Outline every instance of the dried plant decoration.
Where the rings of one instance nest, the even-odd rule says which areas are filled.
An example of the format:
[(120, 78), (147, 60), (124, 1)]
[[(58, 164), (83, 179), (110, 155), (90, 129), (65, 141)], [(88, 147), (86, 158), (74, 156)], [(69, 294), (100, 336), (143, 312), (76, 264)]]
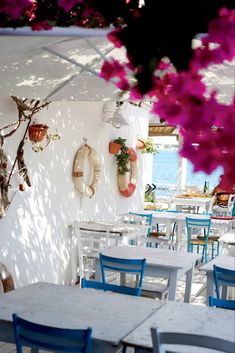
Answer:
[[(30, 178), (29, 178), (27, 166), (25, 162), (24, 155), (24, 145), (26, 141), (29, 127), (35, 114), (48, 106), (51, 102), (42, 102), (34, 99), (30, 100), (26, 98), (22, 99), (14, 96), (12, 96), (13, 101), (16, 103), (18, 112), (18, 119), (14, 122), (4, 126), (0, 128), (0, 197), (0, 218), (5, 215), (17, 190), (24, 191), (25, 189), (25, 185), (31, 186)], [(26, 123), (26, 127), (22, 138), (17, 149), (16, 156), (13, 163), (9, 169), (7, 157), (4, 148), (4, 141), (15, 133), (16, 133), (22, 123)], [(12, 188), (11, 181), (12, 176), (18, 173), (21, 177), (21, 181), (16, 190), (12, 190), (13, 193), (10, 199), (9, 197), (9, 189)], [(15, 170), (17, 164), (18, 170)]]

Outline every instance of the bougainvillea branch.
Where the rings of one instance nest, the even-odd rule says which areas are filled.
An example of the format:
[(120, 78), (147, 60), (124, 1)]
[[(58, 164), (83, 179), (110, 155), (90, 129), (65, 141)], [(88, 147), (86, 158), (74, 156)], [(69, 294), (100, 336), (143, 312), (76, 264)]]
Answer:
[[(230, 191), (235, 184), (235, 170), (233, 166), (235, 162), (235, 146), (234, 142), (235, 130), (234, 101), (229, 105), (224, 105), (217, 100), (217, 92), (213, 92), (208, 96), (201, 72), (211, 64), (221, 63), (225, 60), (232, 60), (235, 56), (234, 40), (235, 36), (235, 11), (222, 8), (219, 13), (219, 17), (209, 22), (208, 33), (201, 38), (202, 45), (192, 52), (192, 56), (188, 64), (188, 69), (175, 71), (162, 57), (162, 61), (158, 61), (158, 65), (150, 75), (146, 74), (144, 66), (135, 67), (131, 58), (128, 64), (121, 64), (117, 61), (104, 62), (100, 76), (107, 80), (111, 78), (116, 78), (116, 84), (118, 88), (124, 87), (129, 90), (132, 99), (142, 99), (144, 95), (155, 101), (152, 112), (172, 125), (179, 125), (183, 138), (183, 142), (180, 154), (190, 160), (194, 166), (194, 171), (203, 171), (209, 174), (216, 169), (219, 165), (223, 167), (224, 171), (223, 186)], [(115, 30), (109, 37), (118, 48), (120, 45), (120, 30)], [(131, 76), (137, 79), (133, 82), (127, 78)]]
[[(57, 26), (107, 27), (112, 26), (113, 30), (109, 32), (108, 39), (118, 48), (125, 47), (128, 61), (125, 65), (114, 59), (104, 62), (100, 75), (103, 79), (115, 81), (118, 88), (124, 91), (130, 91), (130, 99), (139, 99), (148, 98), (154, 102), (153, 113), (158, 115), (169, 123), (179, 126), (183, 139), (183, 144), (180, 153), (194, 163), (194, 170), (210, 173), (219, 165), (223, 167), (225, 174), (223, 181), (225, 188), (232, 188), (235, 184), (235, 153), (234, 140), (235, 132), (234, 101), (227, 105), (220, 103), (217, 97), (217, 92), (208, 93), (203, 81), (202, 70), (213, 64), (218, 64), (227, 60), (231, 61), (235, 55), (234, 39), (235, 35), (235, 11), (233, 2), (229, 0), (198, 0), (193, 3), (189, 1), (171, 1), (147, 0), (141, 5), (139, 0), (114, 0), (110, 1), (100, 0), (2, 0), (0, 6), (0, 26), (7, 27), (31, 26), (32, 30), (50, 29)], [(199, 34), (202, 45), (198, 48), (192, 51), (192, 41)]]

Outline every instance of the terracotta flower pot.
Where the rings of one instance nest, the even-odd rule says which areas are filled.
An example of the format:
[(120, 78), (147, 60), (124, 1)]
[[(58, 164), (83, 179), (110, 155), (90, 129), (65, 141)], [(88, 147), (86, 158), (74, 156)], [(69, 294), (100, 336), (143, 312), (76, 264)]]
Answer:
[(117, 143), (111, 142), (109, 144), (109, 153), (114, 154), (118, 154), (121, 148), (121, 145)]
[(34, 142), (34, 143), (42, 141), (46, 135), (47, 131), (49, 127), (47, 125), (41, 124), (33, 124), (29, 126), (29, 137), (30, 141)]
[(145, 147), (145, 143), (144, 139), (138, 139), (136, 144), (136, 148), (139, 150), (143, 150)]

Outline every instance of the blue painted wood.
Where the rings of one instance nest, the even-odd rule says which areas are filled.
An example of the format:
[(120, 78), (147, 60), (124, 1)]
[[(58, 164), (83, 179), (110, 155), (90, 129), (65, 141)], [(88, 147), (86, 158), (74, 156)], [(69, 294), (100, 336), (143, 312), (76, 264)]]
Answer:
[(210, 349), (214, 351), (219, 351), (227, 353), (234, 353), (234, 342), (228, 341), (227, 340), (215, 337), (198, 334), (183, 333), (175, 332), (163, 332), (157, 327), (151, 327), (151, 333), (153, 345), (153, 353), (165, 353), (169, 351), (165, 349), (165, 345), (169, 344), (174, 346), (170, 349), (178, 352), (177, 346), (180, 345), (206, 348)]
[(13, 314), (13, 323), (17, 353), (23, 353), (22, 346), (32, 347), (34, 349), (43, 349), (51, 351), (61, 352), (78, 353), (90, 353), (91, 345), (92, 337), (91, 339), (92, 330), (91, 328), (83, 329), (67, 329), (52, 327), (34, 323), (21, 318), (16, 315), (18, 314)]
[(213, 271), (216, 290), (216, 294), (218, 299), (220, 299), (220, 286), (233, 287), (235, 287), (235, 270), (231, 270), (227, 269), (214, 265), (213, 266)]
[(212, 307), (214, 306), (218, 308), (221, 308), (235, 310), (235, 300), (232, 300), (218, 299), (211, 296), (209, 298), (209, 306)]
[[(199, 253), (199, 246), (203, 246), (202, 257), (202, 262), (205, 258), (205, 263), (207, 263), (208, 259), (208, 241), (210, 230), (211, 223), (211, 219), (206, 219), (192, 218), (186, 217), (185, 220), (186, 220), (187, 240), (187, 251), (192, 253), (195, 245), (197, 248), (197, 253)], [(194, 229), (202, 229), (204, 230), (204, 234), (205, 244), (193, 244), (192, 230)]]
[(84, 288), (92, 288), (105, 291), (109, 291), (122, 294), (128, 295), (139, 296), (140, 294), (141, 289), (138, 287), (139, 288), (134, 288), (125, 286), (115, 285), (113, 284), (100, 282), (91, 280), (87, 280), (84, 278), (82, 278), (81, 283), (81, 287)]
[(127, 273), (135, 275), (139, 275), (137, 288), (139, 288), (139, 296), (141, 291), (142, 286), (144, 273), (146, 265), (146, 259), (128, 259), (118, 258), (106, 256), (101, 253), (100, 254), (100, 261), (102, 282), (107, 284), (106, 280), (105, 271), (112, 271), (127, 274)]

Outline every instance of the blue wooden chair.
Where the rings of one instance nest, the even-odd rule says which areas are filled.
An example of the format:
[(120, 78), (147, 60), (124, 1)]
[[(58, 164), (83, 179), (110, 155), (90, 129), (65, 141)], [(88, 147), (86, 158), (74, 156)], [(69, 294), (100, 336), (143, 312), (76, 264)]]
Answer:
[(101, 253), (100, 254), (100, 261), (101, 271), (102, 281), (103, 283), (107, 283), (106, 276), (106, 271), (119, 272), (117, 273), (124, 274), (129, 274), (136, 275), (136, 279), (137, 277), (138, 279), (136, 282), (136, 287), (138, 290), (138, 296), (140, 295), (143, 281), (144, 274), (146, 263), (146, 259), (127, 259), (117, 258), (106, 256)]
[(84, 278), (82, 278), (81, 283), (81, 287), (84, 288), (92, 288), (105, 291), (109, 291), (122, 294), (128, 295), (139, 296), (140, 294), (140, 290), (139, 288), (135, 288), (124, 286), (113, 284), (100, 282), (92, 280), (87, 280)]
[[(219, 351), (227, 353), (234, 353), (234, 342), (222, 339), (215, 337), (207, 336), (199, 334), (179, 333), (173, 332), (163, 332), (158, 328), (152, 326), (151, 331), (153, 347), (153, 353), (165, 353), (169, 351), (176, 351), (180, 350), (180, 347), (176, 347), (180, 345), (195, 347), (200, 347), (207, 348), (214, 351)], [(167, 346), (167, 351), (165, 345), (172, 345), (170, 350)]]
[[(214, 247), (214, 243), (213, 241), (209, 241), (209, 236), (211, 223), (211, 219), (207, 219), (191, 218), (186, 217), (187, 242), (187, 251), (189, 252), (193, 252), (195, 245), (197, 248), (197, 253), (199, 253), (199, 248), (201, 245), (203, 249), (202, 254), (202, 263), (205, 258), (205, 263), (207, 263), (208, 259), (208, 250), (209, 242), (212, 246), (212, 259), (213, 257)], [(203, 235), (198, 234), (201, 231), (203, 231)], [(194, 233), (196, 230), (196, 234)]]
[(216, 293), (217, 299), (221, 299), (220, 290), (220, 286), (225, 287), (226, 290), (226, 292), (228, 287), (235, 287), (235, 270), (231, 270), (219, 267), (215, 265), (213, 265), (214, 283), (215, 281)]
[(17, 314), (13, 314), (13, 323), (15, 336), (15, 340), (17, 351), (17, 353), (23, 353), (22, 346), (32, 347), (37, 350), (42, 349), (48, 351), (56, 352), (83, 353), (91, 353), (92, 330), (91, 328), (83, 329), (68, 329), (58, 328), (37, 324), (23, 319), (17, 316)]
[(235, 310), (235, 300), (219, 299), (215, 298), (211, 296), (209, 298), (209, 305), (210, 307), (214, 307), (228, 309)]

